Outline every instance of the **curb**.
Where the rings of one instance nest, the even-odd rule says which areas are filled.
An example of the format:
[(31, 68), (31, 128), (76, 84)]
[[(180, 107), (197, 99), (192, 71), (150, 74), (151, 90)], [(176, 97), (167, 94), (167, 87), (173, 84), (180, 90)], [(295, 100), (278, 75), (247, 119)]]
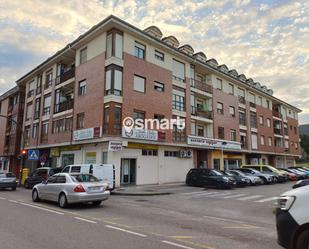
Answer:
[(136, 192), (138, 193), (130, 192), (121, 192), (117, 191), (115, 192), (111, 192), (111, 195), (115, 195), (130, 196), (152, 196), (165, 195), (169, 195), (173, 193), (167, 192), (151, 192), (153, 193), (145, 192)]

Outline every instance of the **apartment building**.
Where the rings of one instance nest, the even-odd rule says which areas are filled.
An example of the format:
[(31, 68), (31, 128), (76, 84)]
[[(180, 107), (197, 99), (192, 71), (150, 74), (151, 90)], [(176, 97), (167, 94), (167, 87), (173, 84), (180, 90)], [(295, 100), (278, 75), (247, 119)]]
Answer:
[(13, 172), (17, 175), (19, 174), (19, 170), (20, 162), (18, 159), (18, 155), (20, 154), (20, 148), (22, 137), (22, 128), (24, 109), (25, 91), (23, 87), (16, 86), (0, 96), (0, 138), (0, 171), (8, 171)]
[[(163, 37), (162, 32), (154, 26), (141, 30), (114, 16), (110, 16), (95, 26), (17, 81), (17, 85), (26, 87), (26, 95), (24, 115), (24, 146), (28, 149), (36, 148), (40, 150), (40, 160), (30, 167), (48, 165), (57, 167), (69, 164), (88, 163), (113, 163), (116, 168), (116, 185), (135, 184), (150, 184), (183, 181), (188, 170), (193, 167), (227, 168), (238, 167), (243, 163), (267, 163), (277, 166), (293, 165), (295, 160), (300, 154), (297, 115), (301, 110), (274, 97), (272, 90), (224, 65), (219, 65), (215, 59), (208, 59), (203, 52), (195, 52), (189, 44), (181, 45), (175, 36)], [(127, 117), (157, 120), (179, 118), (187, 124), (183, 131), (174, 126), (168, 130), (133, 129), (131, 134), (123, 129), (122, 121)]]

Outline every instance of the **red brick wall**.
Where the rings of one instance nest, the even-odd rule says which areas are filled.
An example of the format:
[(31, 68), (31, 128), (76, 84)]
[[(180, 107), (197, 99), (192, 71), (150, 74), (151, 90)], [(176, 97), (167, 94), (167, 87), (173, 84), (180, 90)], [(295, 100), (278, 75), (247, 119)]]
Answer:
[[(287, 117), (288, 124), (288, 128), (289, 144), (289, 153), (299, 155), (301, 154), (301, 151), (299, 141), (299, 135), (298, 120), (291, 118)], [(297, 142), (298, 144), (298, 149), (295, 148), (295, 143)], [(296, 131), (297, 131), (295, 134), (294, 127), (296, 127)], [(291, 131), (290, 126), (292, 126), (292, 130)], [(293, 142), (293, 144), (291, 147), (291, 142)]]
[[(6, 118), (0, 117), (0, 155), (2, 155), (4, 154), (5, 138), (6, 128), (7, 124), (7, 120)], [(1, 115), (7, 116), (7, 112), (9, 103), (9, 99), (7, 98), (1, 102)]]
[[(273, 133), (274, 135), (273, 129), (273, 125), (272, 110), (270, 110), (261, 106), (257, 105), (256, 107), (257, 115), (258, 139), (258, 150), (263, 151), (270, 152), (274, 152), (274, 138)], [(264, 135), (265, 139), (265, 141), (264, 145), (261, 145), (261, 135)], [(268, 138), (271, 137), (272, 139), (272, 146), (269, 146), (268, 143)], [(268, 127), (267, 124), (267, 119), (268, 117), (271, 121), (271, 127)], [(260, 124), (260, 116), (263, 116), (264, 121), (263, 125)]]

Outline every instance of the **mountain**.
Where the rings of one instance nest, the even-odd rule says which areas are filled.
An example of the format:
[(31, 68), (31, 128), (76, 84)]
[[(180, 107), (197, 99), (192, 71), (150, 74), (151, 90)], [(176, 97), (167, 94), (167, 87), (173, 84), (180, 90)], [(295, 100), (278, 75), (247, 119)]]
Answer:
[(300, 135), (305, 135), (309, 136), (309, 124), (304, 124), (306, 125), (300, 125), (299, 128), (300, 132)]

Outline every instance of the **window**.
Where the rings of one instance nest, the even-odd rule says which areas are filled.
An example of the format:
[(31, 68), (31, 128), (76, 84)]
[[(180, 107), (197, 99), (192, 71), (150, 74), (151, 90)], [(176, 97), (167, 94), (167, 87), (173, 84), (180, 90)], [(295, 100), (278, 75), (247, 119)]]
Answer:
[(266, 100), (266, 105), (269, 110), (270, 108), (270, 104), (269, 100)]
[(154, 88), (155, 90), (160, 92), (164, 92), (164, 84), (159, 82), (154, 82)]
[(102, 164), (107, 164), (108, 162), (108, 152), (102, 152)]
[(288, 149), (289, 147), (289, 140), (285, 140), (285, 148)]
[(218, 138), (220, 139), (224, 139), (225, 138), (224, 133), (224, 127), (218, 127)]
[(47, 136), (48, 134), (48, 123), (49, 125), (48, 120), (47, 122), (43, 122), (42, 125), (41, 135), (43, 136)]
[(35, 101), (34, 112), (34, 119), (38, 119), (40, 114), (40, 108), (41, 98), (37, 98)]
[(174, 59), (173, 60), (173, 78), (178, 81), (184, 82), (185, 76), (185, 64)]
[(298, 150), (298, 144), (299, 143), (295, 142), (295, 149)]
[(79, 82), (78, 95), (81, 96), (85, 95), (86, 93), (86, 80), (83, 80)]
[(144, 60), (145, 58), (145, 49), (146, 49), (145, 45), (144, 45), (140, 43), (135, 41), (134, 54), (136, 57)]
[(271, 146), (272, 146), (272, 138), (270, 137), (268, 137), (268, 145)]
[(145, 112), (143, 111), (138, 110), (134, 110), (133, 114), (133, 118), (134, 120), (139, 119), (143, 120), (144, 123), (145, 117)]
[(81, 167), (79, 166), (72, 166), (71, 169), (71, 173), (80, 173), (81, 169)]
[(121, 96), (122, 94), (122, 68), (118, 66), (114, 65), (109, 65), (111, 66), (106, 67), (105, 80), (105, 95), (114, 95)]
[(217, 89), (222, 91), (223, 87), (222, 82), (222, 80), (218, 78), (216, 78), (216, 87)]
[(242, 108), (239, 108), (239, 121), (240, 125), (246, 126), (246, 110)]
[(106, 134), (114, 134), (112, 135), (120, 134), (121, 132), (121, 120), (122, 110), (121, 105), (109, 104), (108, 104), (104, 106), (104, 118), (103, 133)]
[(234, 85), (230, 83), (229, 82), (228, 88), (229, 86), (228, 91), (228, 92), (230, 95), (234, 95)]
[(61, 119), (57, 120), (54, 120), (52, 126), (52, 132), (55, 133), (60, 133), (65, 131), (65, 119)]
[(164, 61), (164, 53), (160, 52), (156, 50), (155, 49), (155, 54), (154, 54), (156, 59), (162, 61)]
[[(177, 125), (173, 125), (173, 129), (172, 133), (173, 141), (176, 142), (185, 142), (186, 140), (186, 136), (185, 129), (181, 130), (183, 129), (179, 129), (178, 130)], [(175, 118), (177, 117), (172, 117)], [(183, 118), (182, 120), (184, 121)]]
[(255, 105), (256, 101), (255, 96), (253, 93), (249, 93), (249, 102), (254, 103)]
[(223, 103), (219, 102), (217, 102), (217, 113), (220, 114), (224, 114), (223, 105)]
[(180, 156), (180, 152), (178, 151), (164, 151), (164, 156), (167, 157), (179, 157)]
[(44, 98), (43, 114), (43, 116), (48, 115), (50, 114), (51, 98), (51, 94), (47, 94), (49, 95), (45, 95)]
[(71, 117), (67, 118), (65, 118), (65, 131), (71, 131), (72, 129), (73, 122), (73, 118)]
[(250, 124), (251, 128), (257, 128), (257, 117), (255, 112), (250, 112)]
[(158, 150), (156, 149), (142, 149), (142, 155), (145, 156), (157, 156), (158, 154)]
[(135, 75), (134, 76), (134, 90), (140, 92), (145, 93), (145, 78)]
[(257, 138), (257, 134), (253, 133), (251, 135), (252, 149), (257, 149), (258, 147)]
[(258, 98), (258, 105), (262, 106), (262, 97), (260, 95)]
[(46, 76), (45, 89), (49, 88), (52, 84), (53, 73), (54, 72), (50, 71), (46, 73)]
[(197, 125), (197, 129), (196, 127), (197, 131), (197, 136), (205, 137), (204, 136), (204, 126), (200, 125)]
[(271, 121), (268, 117), (267, 120), (267, 127), (269, 127), (270, 129), (271, 125)]
[(38, 132), (38, 123), (34, 123), (36, 124), (33, 124), (32, 133), (32, 137), (33, 139), (37, 138)]
[(265, 145), (265, 138), (262, 134), (260, 137), (260, 141), (261, 145)]
[(32, 116), (32, 102), (31, 102), (27, 104), (26, 111), (26, 120), (29, 120)]
[(123, 58), (123, 37), (122, 32), (115, 30), (111, 30), (113, 31), (109, 31), (107, 36), (106, 53), (106, 58), (110, 58), (110, 57), (114, 56), (121, 59)]
[(236, 135), (236, 130), (232, 130), (234, 129), (230, 130), (230, 140), (232, 141), (236, 141), (237, 140)]
[(297, 127), (294, 127), (294, 133), (297, 134)]
[(80, 50), (80, 64), (82, 64), (86, 62), (87, 60), (87, 47), (86, 47)]
[(172, 102), (173, 106), (173, 109), (181, 111), (185, 111), (185, 94), (184, 90), (180, 89), (173, 89), (173, 101), (172, 99), (173, 103)]
[(233, 106), (229, 106), (229, 113), (231, 117), (235, 117), (235, 108)]
[(34, 81), (33, 81), (29, 83), (29, 87), (27, 95), (28, 98), (34, 95), (34, 90), (35, 86)]
[(77, 114), (77, 123), (76, 125), (77, 129), (83, 129), (84, 127), (84, 121), (85, 115), (84, 113), (81, 113)]
[(61, 176), (57, 176), (55, 184), (56, 183), (61, 184), (66, 183), (66, 177), (64, 176), (59, 175)]
[(264, 120), (263, 116), (259, 116), (259, 123), (260, 125), (264, 125)]
[(119, 134), (121, 131), (121, 113), (122, 109), (121, 106), (117, 105), (115, 105), (114, 108), (114, 122), (113, 126), (114, 130), (114, 133)]

